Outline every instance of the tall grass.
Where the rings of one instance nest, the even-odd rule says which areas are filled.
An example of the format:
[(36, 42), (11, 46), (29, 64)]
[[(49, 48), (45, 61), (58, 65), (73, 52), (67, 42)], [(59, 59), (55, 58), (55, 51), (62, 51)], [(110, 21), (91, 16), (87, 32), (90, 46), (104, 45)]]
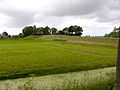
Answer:
[(111, 89), (115, 86), (114, 85), (115, 68), (104, 68), (106, 69), (91, 70), (87, 71), (77, 72), (65, 74), (59, 74), (46, 76), (36, 77), (27, 78), (12, 80), (0, 81), (0, 89), (3, 90), (8, 90), (6, 89), (13, 90), (113, 90)]

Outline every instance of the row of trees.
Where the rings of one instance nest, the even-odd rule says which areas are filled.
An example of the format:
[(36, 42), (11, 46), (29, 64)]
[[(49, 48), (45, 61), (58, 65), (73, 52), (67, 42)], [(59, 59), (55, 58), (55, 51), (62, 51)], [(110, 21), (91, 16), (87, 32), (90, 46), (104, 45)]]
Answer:
[(34, 26), (28, 26), (23, 29), (23, 31), (22, 31), (25, 36), (34, 35), (43, 35), (56, 34), (57, 33), (57, 29), (55, 28), (49, 28), (48, 26), (44, 27), (42, 27), (36, 28), (35, 24)]
[(0, 34), (0, 38), (21, 38), (32, 35), (68, 35), (77, 36), (81, 36), (83, 31), (82, 27), (76, 25), (68, 27), (63, 28), (63, 30), (58, 30), (57, 28), (53, 27), (51, 28), (47, 26), (46, 27), (42, 27), (36, 28), (35, 24), (34, 26), (27, 26), (23, 28), (22, 33), (21, 33), (18, 35), (12, 35), (12, 36), (7, 33), (8, 32), (2, 32), (4, 33)]
[(82, 27), (76, 25), (68, 27), (66, 27), (62, 30), (57, 31), (59, 30), (58, 29), (54, 27), (53, 28), (47, 27), (49, 26), (36, 28), (35, 24), (34, 26), (27, 26), (21, 31), (23, 32), (19, 34), (22, 35), (23, 33), (24, 36), (35, 35), (50, 35), (51, 34), (56, 35), (54, 34), (61, 35), (70, 35), (81, 36), (83, 31)]
[(61, 34), (72, 35), (77, 36), (81, 36), (83, 31), (82, 27), (75, 25), (74, 26), (66, 27), (61, 31), (58, 32)]

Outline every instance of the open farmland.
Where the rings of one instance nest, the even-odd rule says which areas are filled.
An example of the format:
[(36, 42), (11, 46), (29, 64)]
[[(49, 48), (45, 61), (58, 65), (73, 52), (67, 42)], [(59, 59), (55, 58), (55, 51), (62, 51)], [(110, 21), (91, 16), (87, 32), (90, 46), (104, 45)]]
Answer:
[(1, 80), (6, 79), (18, 78), (22, 77), (35, 76), (45, 75), (52, 74), (63, 73), (81, 71), (93, 69), (109, 67), (113, 67), (116, 65), (117, 39), (109, 38), (98, 38), (82, 37), (62, 36), (32, 36), (24, 39), (14, 39), (4, 40), (0, 40), (0, 78)]

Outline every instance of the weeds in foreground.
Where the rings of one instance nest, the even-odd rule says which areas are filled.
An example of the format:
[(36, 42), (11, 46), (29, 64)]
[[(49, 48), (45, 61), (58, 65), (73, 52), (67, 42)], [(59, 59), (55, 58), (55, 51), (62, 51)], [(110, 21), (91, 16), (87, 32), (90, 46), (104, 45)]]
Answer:
[[(4, 88), (6, 90), (9, 88), (11, 90), (112, 90), (114, 86), (115, 77), (114, 79), (115, 73), (115, 68), (105, 68), (107, 69), (102, 69), (86, 71), (77, 73), (73, 73), (63, 74), (53, 75), (38, 77), (25, 78), (23, 79), (14, 80), (0, 81), (0, 85), (5, 87), (1, 87)], [(3, 90), (2, 88), (1, 90)]]

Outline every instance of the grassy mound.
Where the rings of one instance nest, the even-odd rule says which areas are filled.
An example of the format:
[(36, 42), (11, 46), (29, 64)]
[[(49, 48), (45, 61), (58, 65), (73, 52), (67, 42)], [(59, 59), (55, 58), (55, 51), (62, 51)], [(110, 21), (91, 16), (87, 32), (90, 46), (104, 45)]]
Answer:
[(60, 35), (45, 35), (41, 37), (37, 37), (36, 39), (49, 40), (60, 39), (61, 40), (62, 39), (67, 41), (65, 42), (74, 43), (82, 44), (95, 45), (101, 45), (114, 46), (116, 47), (118, 44), (117, 45), (118, 41), (118, 38), (112, 38), (98, 37), (86, 37), (72, 36), (66, 36), (62, 35), (64, 36)]

